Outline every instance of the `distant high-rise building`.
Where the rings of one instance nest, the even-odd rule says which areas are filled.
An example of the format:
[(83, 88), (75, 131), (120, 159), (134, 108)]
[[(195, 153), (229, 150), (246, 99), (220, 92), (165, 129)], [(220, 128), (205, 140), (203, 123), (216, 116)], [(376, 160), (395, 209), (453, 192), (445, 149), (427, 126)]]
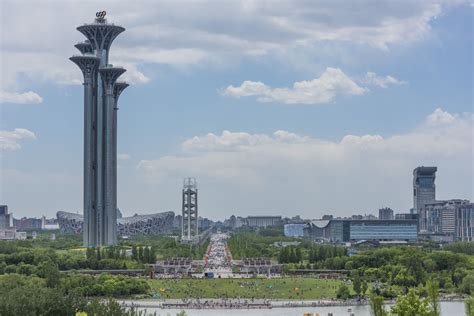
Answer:
[(195, 178), (185, 178), (184, 181), (182, 193), (182, 240), (190, 240), (197, 236), (199, 232), (198, 231), (198, 194), (197, 183)]
[[(453, 199), (452, 200), (442, 201), (438, 201), (431, 203), (425, 205), (427, 220), (427, 225), (426, 229), (427, 233), (441, 234), (445, 234), (452, 235), (454, 238), (457, 230), (456, 228), (457, 215), (465, 216), (466, 214), (456, 211), (461, 208), (464, 209), (469, 209), (464, 206), (471, 204), (469, 200)], [(464, 226), (461, 222), (460, 226)]]
[(13, 227), (13, 215), (8, 212), (8, 206), (6, 205), (0, 205), (0, 229), (4, 229)]
[(390, 208), (381, 208), (383, 209), (379, 209), (379, 219), (382, 220), (390, 220), (394, 219), (394, 213), (392, 209)]
[(466, 204), (458, 205), (455, 210), (455, 236), (456, 240), (465, 241), (470, 241), (470, 242), (474, 241), (474, 203), (468, 203)]
[(7, 222), (8, 206), (6, 205), (0, 205), (0, 229), (3, 229), (7, 227)]
[(426, 231), (427, 227), (427, 219), (425, 205), (436, 201), (435, 179), (436, 177), (437, 167), (428, 167), (422, 166), (414, 169), (413, 174), (413, 207), (415, 211), (419, 216), (419, 227), (420, 231)]
[(125, 72), (124, 68), (111, 66), (108, 59), (110, 47), (114, 39), (125, 30), (122, 26), (107, 23), (105, 16), (105, 11), (97, 12), (95, 21), (91, 24), (83, 24), (76, 29), (88, 38), (84, 42), (74, 45), (82, 54), (69, 58), (81, 69), (84, 79), (84, 160), (83, 195), (84, 217), (83, 242), (84, 246), (109, 245), (116, 243), (117, 237), (117, 105), (119, 95), (129, 84), (117, 82), (118, 77)]

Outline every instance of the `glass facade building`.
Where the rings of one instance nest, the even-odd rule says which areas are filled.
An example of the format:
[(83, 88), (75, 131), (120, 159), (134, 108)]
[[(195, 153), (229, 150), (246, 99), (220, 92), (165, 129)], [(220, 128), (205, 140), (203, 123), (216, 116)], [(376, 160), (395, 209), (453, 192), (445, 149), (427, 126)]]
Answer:
[(308, 225), (306, 224), (285, 224), (284, 227), (284, 235), (288, 237), (303, 237), (304, 235), (304, 228)]
[(418, 237), (418, 224), (416, 220), (354, 220), (350, 222), (350, 240), (358, 241), (359, 240), (378, 240), (382, 241), (387, 240), (395, 240), (416, 241)]
[(455, 235), (456, 239), (462, 241), (474, 241), (474, 203), (468, 203), (470, 204), (461, 205), (456, 208)]

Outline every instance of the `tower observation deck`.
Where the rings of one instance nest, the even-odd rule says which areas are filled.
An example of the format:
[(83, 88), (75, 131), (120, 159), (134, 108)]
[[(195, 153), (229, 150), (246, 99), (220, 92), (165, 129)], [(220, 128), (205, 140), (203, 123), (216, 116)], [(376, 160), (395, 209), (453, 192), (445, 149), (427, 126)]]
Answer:
[(86, 247), (92, 246), (109, 245), (116, 243), (117, 233), (117, 104), (120, 94), (129, 85), (125, 83), (118, 83), (117, 80), (126, 69), (110, 65), (108, 60), (110, 47), (115, 38), (125, 30), (123, 27), (107, 23), (105, 10), (97, 13), (93, 23), (80, 26), (76, 29), (85, 36), (86, 40), (75, 45), (82, 55), (69, 58), (82, 70), (84, 78), (84, 194), (83, 199), (84, 215), (83, 242)]

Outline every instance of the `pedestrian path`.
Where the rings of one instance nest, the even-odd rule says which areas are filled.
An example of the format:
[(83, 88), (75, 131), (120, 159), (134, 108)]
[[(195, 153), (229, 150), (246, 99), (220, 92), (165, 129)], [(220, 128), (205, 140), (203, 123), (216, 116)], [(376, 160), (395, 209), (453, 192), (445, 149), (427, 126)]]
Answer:
[(211, 272), (216, 273), (220, 275), (225, 274), (232, 274), (232, 258), (226, 242), (229, 235), (222, 233), (217, 233), (212, 235), (211, 234), (209, 246), (206, 253), (204, 257), (205, 264), (204, 271), (208, 273)]

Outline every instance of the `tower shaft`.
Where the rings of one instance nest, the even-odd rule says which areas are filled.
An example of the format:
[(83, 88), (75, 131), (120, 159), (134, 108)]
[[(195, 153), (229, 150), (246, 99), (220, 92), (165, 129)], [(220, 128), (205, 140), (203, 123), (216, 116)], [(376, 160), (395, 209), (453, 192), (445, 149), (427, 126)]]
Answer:
[[(116, 109), (118, 96), (115, 86), (117, 79), (126, 69), (110, 66), (108, 60), (110, 46), (117, 35), (124, 31), (123, 27), (107, 23), (103, 16), (91, 24), (87, 24), (76, 28), (87, 37), (87, 41), (75, 45), (84, 56), (75, 56), (70, 59), (82, 69), (84, 76), (84, 230), (84, 246), (111, 245), (116, 243), (117, 225), (117, 165), (117, 131)], [(94, 67), (86, 66), (93, 61)]]
[(182, 196), (182, 239), (187, 240), (191, 240), (198, 235), (198, 196), (197, 183), (195, 178), (186, 178), (184, 180)]

